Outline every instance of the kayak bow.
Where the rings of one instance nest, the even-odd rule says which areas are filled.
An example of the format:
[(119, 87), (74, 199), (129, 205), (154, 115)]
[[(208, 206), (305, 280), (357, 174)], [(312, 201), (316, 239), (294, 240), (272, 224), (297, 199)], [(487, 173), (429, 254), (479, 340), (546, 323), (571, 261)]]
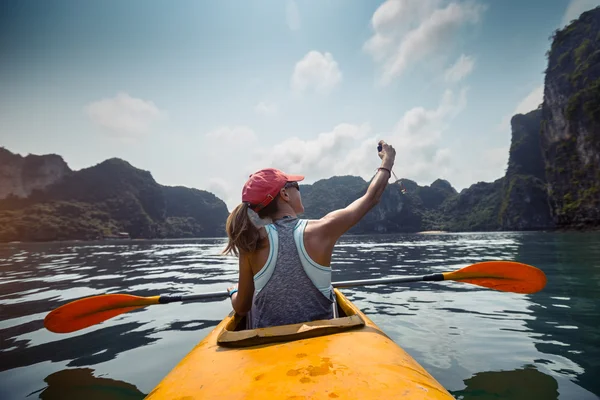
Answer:
[(341, 317), (334, 319), (250, 330), (240, 329), (245, 320), (232, 312), (187, 355), (174, 368), (148, 395), (148, 400), (173, 399), (210, 399), (226, 397), (230, 399), (261, 399), (274, 398), (297, 399), (342, 399), (391, 398), (439, 400), (449, 400), (454, 399), (432, 376), (345, 297), (338, 289), (334, 289)]

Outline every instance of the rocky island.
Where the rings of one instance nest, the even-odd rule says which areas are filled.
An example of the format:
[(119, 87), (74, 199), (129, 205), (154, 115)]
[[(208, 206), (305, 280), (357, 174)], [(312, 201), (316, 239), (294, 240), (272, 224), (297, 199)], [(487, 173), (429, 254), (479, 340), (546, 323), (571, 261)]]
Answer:
[(174, 238), (223, 236), (225, 223), (228, 213), (225, 203), (209, 192), (182, 187), (171, 187), (158, 184), (149, 172), (138, 169), (121, 159), (110, 159), (92, 167), (73, 172), (59, 155), (31, 156), (24, 157), (13, 154), (4, 148), (0, 148), (0, 235), (0, 241), (92, 240), (108, 237), (117, 237), (124, 232), (132, 238)]

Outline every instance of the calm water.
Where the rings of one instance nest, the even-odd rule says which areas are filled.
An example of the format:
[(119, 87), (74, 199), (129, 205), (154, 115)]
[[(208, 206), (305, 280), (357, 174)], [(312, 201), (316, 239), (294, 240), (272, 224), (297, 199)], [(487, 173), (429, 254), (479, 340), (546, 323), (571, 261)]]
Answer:
[[(538, 266), (547, 274), (548, 284), (542, 292), (532, 295), (503, 293), (452, 282), (411, 284), (343, 289), (345, 294), (459, 399), (600, 399), (600, 235), (585, 233), (489, 233), (478, 234), (354, 236), (341, 239), (334, 256), (334, 281), (449, 271), (480, 261), (499, 259), (514, 260)], [(0, 399), (139, 399), (144, 397), (194, 345), (206, 335), (231, 309), (229, 300), (154, 306), (125, 314), (101, 324), (70, 334), (55, 334), (43, 329), (43, 317), (52, 309), (78, 298), (106, 293), (128, 293), (142, 295), (195, 293), (221, 290), (237, 280), (237, 260), (219, 255), (224, 239), (203, 240), (0, 245)]]

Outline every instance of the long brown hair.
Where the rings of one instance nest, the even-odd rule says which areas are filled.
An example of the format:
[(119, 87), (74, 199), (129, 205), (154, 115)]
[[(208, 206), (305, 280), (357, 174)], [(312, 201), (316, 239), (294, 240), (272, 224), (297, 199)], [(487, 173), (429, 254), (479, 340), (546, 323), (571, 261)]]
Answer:
[[(229, 240), (227, 245), (222, 254), (233, 254), (238, 257), (240, 253), (252, 253), (260, 248), (260, 234), (258, 228), (252, 222), (248, 214), (248, 210), (249, 206), (245, 203), (241, 203), (234, 209), (228, 217), (226, 223), (226, 230)], [(269, 204), (258, 212), (259, 218), (266, 218), (272, 216), (278, 211), (277, 202), (279, 194)]]

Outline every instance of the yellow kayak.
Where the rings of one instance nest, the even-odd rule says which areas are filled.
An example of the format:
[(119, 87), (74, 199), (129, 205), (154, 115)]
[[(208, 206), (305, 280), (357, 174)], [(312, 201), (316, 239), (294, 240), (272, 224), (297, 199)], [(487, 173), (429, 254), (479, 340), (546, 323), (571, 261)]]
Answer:
[(335, 288), (340, 318), (251, 330), (239, 328), (244, 326), (243, 318), (232, 312), (173, 369), (147, 396), (148, 400), (199, 399), (215, 399), (219, 398), (236, 399), (379, 399), (400, 398), (408, 400), (422, 399), (453, 400), (452, 396), (421, 366), (347, 299)]

